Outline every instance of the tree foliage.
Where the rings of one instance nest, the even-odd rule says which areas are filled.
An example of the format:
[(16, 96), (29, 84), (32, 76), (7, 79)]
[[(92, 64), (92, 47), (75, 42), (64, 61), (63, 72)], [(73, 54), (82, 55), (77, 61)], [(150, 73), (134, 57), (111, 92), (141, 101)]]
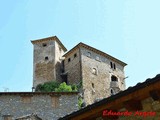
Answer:
[(45, 82), (47, 83), (37, 85), (36, 89), (35, 90), (36, 92), (40, 91), (38, 92), (74, 92), (78, 91), (81, 85), (80, 84), (74, 85), (76, 84), (68, 85), (64, 82), (63, 83), (59, 83), (55, 81), (50, 81), (52, 82)]
[(68, 85), (64, 82), (60, 84), (59, 87), (55, 89), (55, 92), (72, 92), (73, 91), (71, 85)]
[(52, 82), (45, 82), (47, 83), (37, 85), (36, 90), (34, 91), (46, 92), (50, 92), (55, 91), (55, 89), (59, 87), (60, 83), (59, 83), (55, 81), (50, 81)]

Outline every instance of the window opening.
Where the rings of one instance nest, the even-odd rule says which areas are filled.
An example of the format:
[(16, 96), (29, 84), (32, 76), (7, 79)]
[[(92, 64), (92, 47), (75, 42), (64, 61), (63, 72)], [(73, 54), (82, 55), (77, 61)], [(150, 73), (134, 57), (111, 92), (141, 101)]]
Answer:
[(68, 58), (68, 62), (72, 61), (70, 60), (72, 59)]
[(77, 55), (75, 52), (74, 57), (74, 58), (78, 56)]
[(92, 73), (95, 75), (97, 75), (97, 69), (95, 68), (93, 68)]
[(111, 92), (111, 95), (114, 95), (114, 92), (112, 88), (110, 92)]
[(111, 81), (118, 81), (118, 78), (116, 76), (112, 75), (111, 77)]
[(48, 45), (45, 43), (43, 43), (42, 46), (45, 47)]
[(45, 56), (45, 60), (48, 60), (50, 58), (46, 57)]
[(114, 62), (114, 69), (116, 69), (116, 66)]
[(92, 83), (92, 88), (94, 88), (94, 83)]
[(111, 68), (113, 68), (113, 65), (111, 61), (110, 64)]

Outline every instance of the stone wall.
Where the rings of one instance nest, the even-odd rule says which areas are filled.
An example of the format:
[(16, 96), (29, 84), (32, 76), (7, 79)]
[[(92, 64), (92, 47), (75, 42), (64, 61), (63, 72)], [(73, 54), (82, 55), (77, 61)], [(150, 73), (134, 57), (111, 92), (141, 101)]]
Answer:
[(77, 94), (73, 93), (63, 94), (56, 94), (58, 95), (46, 93), (38, 94), (31, 94), (33, 93), (25, 94), (9, 94), (11, 93), (3, 94), (3, 92), (0, 96), (0, 117), (7, 115), (13, 116), (13, 119), (30, 114), (35, 114), (44, 120), (57, 120), (58, 118), (77, 110), (78, 110), (77, 99)]
[[(115, 93), (119, 92), (120, 90), (124, 90), (125, 88), (124, 73), (123, 69), (124, 67), (116, 62), (105, 57), (90, 50), (86, 49), (82, 47), (81, 49), (82, 65), (82, 76), (83, 80), (84, 98), (86, 104), (91, 104), (100, 99), (105, 98), (111, 95), (111, 88), (113, 89)], [(112, 81), (111, 83), (111, 76), (114, 75), (118, 78), (118, 81), (113, 83)], [(110, 65), (110, 61), (111, 62), (115, 63), (116, 67), (116, 69), (112, 69)]]
[(68, 81), (69, 84), (77, 84), (79, 83), (81, 79), (81, 75), (80, 62), (81, 59), (80, 58), (79, 49), (76, 49), (76, 50), (65, 58), (64, 67), (65, 65), (65, 72), (67, 73)]
[(50, 81), (55, 80), (60, 81), (61, 83), (62, 79), (60, 75), (62, 71), (61, 70), (62, 65), (61, 64), (62, 60), (62, 56), (64, 53), (64, 51), (60, 45), (54, 40), (50, 40), (46, 41), (41, 40), (41, 42), (35, 43), (34, 44), (34, 53), (33, 70), (33, 86), (35, 87), (39, 84)]
[[(54, 80), (55, 78), (55, 41), (45, 41), (43, 42), (44, 41), (37, 43), (34, 44), (34, 52), (33, 56), (34, 54), (33, 67), (33, 85), (35, 88), (38, 84), (50, 81), (50, 80)], [(45, 46), (42, 45), (46, 44), (45, 45)]]
[(62, 69), (63, 65), (62, 67), (62, 60), (65, 58), (61, 57), (64, 55), (64, 51), (60, 45), (56, 42), (55, 43), (55, 52), (56, 50), (55, 55), (55, 65), (56, 79), (57, 81), (62, 82), (62, 78), (61, 75), (62, 71), (63, 67)]

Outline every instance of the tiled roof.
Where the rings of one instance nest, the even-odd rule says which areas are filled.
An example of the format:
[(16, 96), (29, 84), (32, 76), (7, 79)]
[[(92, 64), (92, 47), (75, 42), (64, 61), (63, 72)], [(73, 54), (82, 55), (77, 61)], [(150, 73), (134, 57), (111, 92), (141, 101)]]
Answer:
[(138, 90), (144, 88), (160, 81), (160, 74), (158, 74), (153, 78), (149, 78), (144, 81), (146, 82), (141, 83), (137, 83), (135, 86), (131, 87), (130, 87), (127, 89), (123, 91), (119, 92), (119, 93), (107, 98), (105, 98), (102, 100), (93, 104), (89, 105), (86, 107), (72, 113), (63, 117), (64, 118), (59, 118), (59, 120), (65, 120), (71, 118), (75, 116), (86, 112), (101, 105), (103, 105), (115, 100), (121, 97), (125, 96)]

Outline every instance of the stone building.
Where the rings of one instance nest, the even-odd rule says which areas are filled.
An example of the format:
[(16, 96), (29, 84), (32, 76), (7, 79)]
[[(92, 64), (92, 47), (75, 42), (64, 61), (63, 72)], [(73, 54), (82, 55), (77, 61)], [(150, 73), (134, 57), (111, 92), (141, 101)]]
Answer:
[(52, 37), (51, 37), (43, 39), (32, 41), (31, 41), (34, 46), (33, 67), (33, 87), (35, 87), (39, 84), (49, 81), (54, 80), (62, 81), (62, 79), (60, 75), (62, 68), (61, 64), (62, 62), (62, 56), (67, 50), (64, 46), (59, 40), (56, 36)]
[(87, 107), (81, 109), (70, 114), (65, 116), (66, 117), (59, 118), (59, 120), (160, 120), (160, 73), (153, 78), (149, 79), (142, 83), (137, 83), (137, 85), (136, 85), (116, 94), (116, 95), (111, 96), (100, 101), (87, 106)]
[(80, 90), (82, 97), (84, 101), (87, 105), (90, 104), (94, 103), (94, 102), (112, 95), (117, 93), (123, 90), (125, 90), (125, 79), (124, 68), (127, 64), (97, 49), (87, 45), (83, 43), (80, 43), (66, 53), (65, 53), (67, 50), (64, 46), (56, 36), (51, 37), (37, 40), (31, 41), (33, 43), (34, 47), (34, 55), (33, 66), (34, 64), (33, 71), (33, 87), (35, 87), (39, 84), (43, 84), (45, 82), (54, 80), (62, 82), (66, 82), (68, 84), (78, 84), (82, 83), (82, 89)]
[(77, 92), (33, 92), (1, 92), (0, 95), (0, 120), (44, 120), (57, 120), (58, 118), (68, 114), (74, 111), (78, 110), (77, 97)]

